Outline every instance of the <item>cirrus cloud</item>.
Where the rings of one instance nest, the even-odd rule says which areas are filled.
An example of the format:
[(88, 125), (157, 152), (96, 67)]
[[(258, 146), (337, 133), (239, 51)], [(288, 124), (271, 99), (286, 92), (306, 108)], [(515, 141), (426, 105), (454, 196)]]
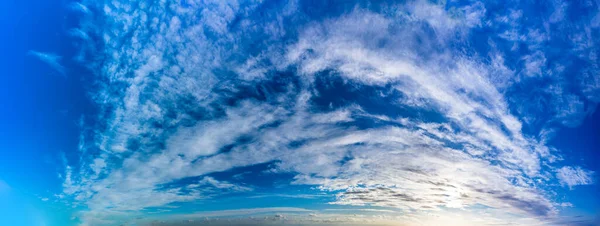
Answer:
[[(89, 121), (81, 139), (82, 163), (67, 167), (63, 191), (78, 205), (86, 207), (78, 216), (87, 225), (112, 224), (119, 220), (143, 214), (146, 209), (213, 198), (221, 194), (248, 193), (254, 190), (253, 184), (236, 184), (234, 177), (218, 180), (211, 174), (272, 162), (269, 172), (294, 174), (288, 186), (308, 185), (333, 195), (332, 205), (392, 208), (402, 211), (403, 221), (410, 222), (426, 213), (449, 214), (456, 210), (480, 211), (477, 207), (484, 206), (495, 213), (487, 222), (502, 222), (504, 216), (522, 219), (522, 224), (537, 224), (558, 214), (558, 203), (552, 199), (551, 184), (579, 185), (592, 183), (588, 171), (578, 168), (553, 166), (560, 160), (559, 151), (547, 145), (547, 132), (559, 125), (576, 126), (590, 110), (582, 108), (583, 103), (595, 103), (598, 86), (563, 79), (566, 73), (547, 65), (553, 59), (541, 46), (550, 34), (516, 27), (521, 25), (510, 22), (523, 17), (517, 9), (499, 15), (488, 10), (485, 3), (446, 6), (424, 1), (412, 1), (405, 4), (384, 4), (374, 7), (361, 3), (331, 6), (330, 11), (319, 14), (305, 2), (265, 3), (257, 1), (191, 1), (179, 2), (157, 1), (89, 1), (80, 6), (101, 16), (87, 19), (76, 33), (92, 46), (82, 51), (90, 51), (100, 42), (103, 49), (88, 61), (98, 72), (98, 85), (93, 97), (101, 112)], [(490, 48), (484, 53), (470, 50), (473, 36), (482, 28), (493, 30), (487, 37)], [(499, 48), (506, 42), (524, 42), (531, 54), (515, 60), (513, 51)], [(572, 42), (582, 48), (572, 53), (573, 57), (596, 51), (593, 40), (583, 36)], [(549, 106), (520, 104), (534, 97), (570, 103)], [(551, 85), (540, 90), (520, 89), (547, 75)], [(569, 93), (570, 88), (585, 85), (585, 93)], [(549, 109), (551, 113), (538, 118), (538, 112)], [(554, 14), (552, 23), (559, 23), (560, 14)], [(581, 79), (595, 77), (582, 72)], [(536, 96), (534, 91), (544, 92), (547, 96)], [(504, 23), (508, 28), (499, 29), (496, 25)]]

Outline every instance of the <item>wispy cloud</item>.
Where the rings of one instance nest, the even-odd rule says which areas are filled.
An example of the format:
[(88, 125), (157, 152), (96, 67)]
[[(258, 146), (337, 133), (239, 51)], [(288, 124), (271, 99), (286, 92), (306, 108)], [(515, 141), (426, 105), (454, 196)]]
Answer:
[(66, 72), (64, 67), (62, 66), (60, 60), (61, 62), (62, 57), (51, 53), (47, 53), (34, 51), (30, 51), (27, 53), (31, 56), (32, 56), (45, 63), (62, 76), (66, 76)]
[(73, 10), (73, 11), (85, 14), (89, 14), (90, 12), (89, 8), (85, 5), (79, 2), (72, 2), (67, 5), (68, 9)]
[[(541, 224), (558, 213), (560, 204), (553, 200), (548, 185), (580, 185), (592, 183), (589, 170), (570, 167), (557, 168), (558, 151), (546, 143), (557, 125), (577, 126), (590, 110), (583, 107), (592, 102), (599, 86), (585, 82), (587, 96), (572, 93), (570, 88), (581, 85), (564, 82), (565, 73), (550, 67), (551, 56), (542, 47), (550, 34), (521, 28), (522, 12), (516, 9), (497, 15), (489, 12), (485, 3), (454, 7), (450, 13), (444, 5), (419, 1), (370, 9), (359, 4), (340, 7), (338, 14), (322, 16), (303, 9), (301, 3), (293, 1), (275, 6), (251, 2), (205, 2), (187, 1), (184, 8), (179, 2), (159, 2), (154, 4), (123, 2), (97, 2), (81, 7), (97, 9), (103, 13), (102, 21), (90, 20), (72, 34), (90, 42), (89, 36), (102, 37), (101, 65), (97, 65), (101, 83), (93, 93), (101, 113), (96, 116), (97, 123), (88, 125), (90, 134), (82, 137), (81, 149), (86, 150), (79, 167), (67, 167), (63, 190), (76, 204), (88, 208), (78, 216), (89, 225), (115, 224), (117, 220), (141, 214), (150, 207), (163, 207), (175, 202), (190, 202), (230, 193), (247, 193), (255, 191), (251, 181), (242, 182), (241, 178), (218, 178), (215, 174), (264, 163), (273, 163), (270, 172), (293, 174), (289, 186), (306, 185), (333, 195), (331, 205), (391, 207), (401, 213), (389, 217), (402, 222), (422, 223), (427, 213), (462, 222)], [(465, 50), (473, 32), (483, 27), (493, 30), (488, 38), (491, 49), (483, 55)], [(535, 79), (549, 79), (549, 85), (540, 91), (548, 96), (552, 106), (522, 103), (538, 96), (523, 88)], [(267, 208), (209, 212), (193, 215), (218, 216), (287, 211)], [(514, 56), (512, 52), (498, 47), (500, 42), (523, 43), (532, 50), (525, 56)], [(57, 56), (37, 53), (38, 58), (57, 63)], [(290, 208), (288, 212), (301, 212), (306, 210)], [(494, 24), (506, 24), (502, 31)]]
[(585, 185), (593, 183), (592, 176), (593, 176), (593, 172), (587, 170), (583, 170), (583, 169), (579, 167), (574, 167), (576, 168), (566, 166), (558, 169), (555, 176), (559, 179), (560, 183), (567, 186), (572, 189), (574, 186), (581, 185)]
[(241, 209), (227, 210), (213, 211), (199, 212), (191, 214), (182, 215), (181, 217), (185, 219), (186, 218), (192, 218), (213, 217), (237, 216), (242, 216), (262, 214), (269, 213), (275, 213), (298, 212), (315, 212), (307, 209), (291, 207), (271, 207), (269, 208), (261, 208)]

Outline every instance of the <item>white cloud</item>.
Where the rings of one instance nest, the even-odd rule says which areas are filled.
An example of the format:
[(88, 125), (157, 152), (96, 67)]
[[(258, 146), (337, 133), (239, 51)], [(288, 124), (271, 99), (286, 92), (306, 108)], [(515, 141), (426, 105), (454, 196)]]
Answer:
[(229, 183), (230, 182), (218, 181), (211, 177), (204, 177), (203, 179), (196, 184), (192, 184), (187, 186), (189, 188), (196, 188), (205, 185), (209, 185), (215, 188), (220, 190), (221, 193), (225, 190), (240, 191), (250, 191), (253, 189), (246, 187), (242, 186)]
[(69, 30), (68, 34), (73, 37), (75, 37), (84, 40), (89, 40), (90, 38), (88, 34), (84, 31), (80, 29), (74, 28), (76, 29), (73, 29)]
[(559, 180), (562, 185), (567, 186), (571, 189), (575, 186), (580, 185), (586, 185), (594, 183), (592, 177), (594, 172), (587, 170), (582, 169), (579, 167), (574, 167), (566, 166), (556, 170), (556, 176)]
[(554, 10), (549, 19), (549, 20), (550, 23), (554, 23), (559, 22), (563, 20), (565, 16), (565, 12), (568, 8), (568, 2), (566, 2), (561, 0), (557, 0), (555, 1), (551, 1), (551, 2), (553, 6)]
[[(386, 15), (357, 7), (349, 13), (297, 26), (298, 38), (288, 42), (278, 43), (287, 33), (283, 21), (296, 21), (294, 2), (284, 7), (288, 10), (271, 18), (267, 8), (259, 14), (268, 18), (265, 23), (249, 17), (260, 4), (188, 1), (185, 8), (176, 1), (158, 1), (153, 4), (112, 1), (89, 3), (90, 7), (103, 9), (106, 27), (95, 29), (88, 23), (77, 34), (96, 35), (103, 38), (105, 62), (99, 67), (102, 81), (94, 99), (102, 110), (89, 145), (99, 149), (97, 155), (83, 156), (82, 168), (67, 167), (63, 185), (65, 194), (73, 198), (75, 204), (87, 207), (79, 216), (86, 225), (110, 225), (153, 207), (164, 207), (174, 202), (190, 202), (232, 192), (251, 192), (253, 187), (215, 179), (209, 174), (262, 163), (276, 162), (274, 172), (295, 173), (293, 184), (311, 185), (318, 189), (335, 194), (335, 205), (377, 206), (401, 210), (402, 216), (388, 216), (416, 224), (433, 222), (418, 220), (430, 213), (442, 219), (458, 219), (462, 222), (486, 222), (536, 225), (557, 213), (557, 205), (540, 185), (549, 183), (545, 166), (551, 166), (557, 158), (545, 138), (540, 140), (523, 132), (524, 120), (513, 113), (505, 91), (519, 81), (500, 51), (495, 52), (490, 65), (450, 48), (465, 41), (472, 28), (485, 25), (486, 8), (482, 3), (460, 8), (451, 15), (441, 6), (422, 1), (386, 8)], [(440, 120), (433, 122), (426, 118), (406, 118), (375, 114), (357, 102), (343, 108), (319, 110), (312, 101), (321, 95), (316, 87), (323, 71), (349, 84), (380, 89), (387, 87), (404, 95), (388, 105), (392, 112), (399, 104), (407, 111), (428, 111), (440, 116)], [(588, 172), (579, 168), (560, 168), (556, 177), (570, 187), (579, 184), (591, 183)], [(223, 216), (272, 212), (303, 212), (308, 210), (289, 208), (266, 208), (197, 213), (189, 216)], [(523, 58), (526, 74), (543, 74), (546, 61), (544, 54), (537, 53)], [(569, 117), (581, 111), (581, 103), (565, 97), (566, 109), (557, 109), (556, 118), (566, 125), (573, 121)], [(506, 38), (514, 41), (530, 38), (544, 42), (544, 34), (530, 32)], [(521, 11), (511, 11), (510, 15), (497, 20), (509, 23), (523, 16)], [(288, 81), (277, 91), (271, 91), (266, 83)], [(359, 120), (377, 121), (383, 126), (360, 127)], [(289, 73), (297, 71), (291, 78), (272, 78), (276, 73)], [(248, 50), (248, 45), (257, 45), (259, 50)], [(248, 34), (259, 35), (257, 41)]]
[(539, 51), (529, 55), (523, 57), (523, 58), (525, 66), (525, 74), (529, 76), (543, 76), (545, 72), (543, 71), (545, 67), (546, 61), (546, 59), (544, 55)]
[[(440, 111), (444, 112), (446, 117), (453, 119), (464, 129), (474, 134), (479, 140), (490, 143), (497, 148), (508, 152), (502, 152), (504, 160), (512, 164), (526, 165), (525, 172), (534, 175), (539, 167), (536, 153), (528, 148), (531, 144), (521, 133), (521, 123), (513, 116), (508, 113), (508, 107), (502, 96), (486, 78), (486, 67), (459, 58), (451, 63), (445, 59), (449, 53), (427, 56), (439, 60), (426, 65), (412, 54), (404, 54), (417, 46), (404, 43), (370, 51), (368, 40), (364, 41), (359, 38), (352, 40), (352, 33), (348, 32), (343, 24), (355, 24), (353, 29), (377, 30), (382, 35), (388, 28), (389, 21), (377, 15), (359, 13), (328, 24), (320, 30), (308, 29), (308, 32), (302, 35), (298, 44), (290, 52), (288, 56), (292, 62), (298, 62), (302, 71), (308, 74), (331, 68), (340, 72), (342, 76), (371, 85), (384, 85), (388, 83), (399, 83), (398, 90), (407, 94), (411, 98), (423, 98), (432, 100)], [(310, 49), (314, 57), (298, 61), (301, 53)], [(509, 135), (502, 131), (502, 127), (509, 129)], [(385, 51), (390, 48), (396, 50), (396, 53)], [(359, 23), (368, 23), (362, 28)], [(415, 28), (408, 26), (407, 32)], [(371, 23), (367, 21), (381, 21)]]
[(273, 213), (296, 212), (314, 212), (311, 210), (301, 208), (291, 207), (270, 207), (268, 208), (262, 208), (240, 209), (226, 210), (214, 211), (198, 212), (196, 213), (179, 216), (176, 218), (189, 218), (210, 217), (238, 216), (251, 215), (269, 213)]
[(101, 158), (98, 158), (94, 160), (92, 164), (90, 164), (91, 169), (92, 169), (95, 174), (96, 175), (100, 174), (105, 167), (107, 166), (105, 160)]
[(76, 12), (79, 12), (85, 14), (89, 14), (90, 12), (89, 8), (85, 5), (78, 2), (71, 2), (68, 6), (68, 8)]
[(29, 51), (28, 54), (35, 57), (41, 61), (45, 63), (57, 72), (62, 76), (66, 76), (66, 72), (64, 67), (62, 66), (60, 62), (62, 58), (63, 57), (50, 53), (46, 53), (34, 51)]

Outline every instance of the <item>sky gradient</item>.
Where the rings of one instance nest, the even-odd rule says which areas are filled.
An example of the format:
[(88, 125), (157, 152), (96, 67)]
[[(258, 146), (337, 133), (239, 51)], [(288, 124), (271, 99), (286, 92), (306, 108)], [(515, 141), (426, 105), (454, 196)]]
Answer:
[(600, 2), (596, 1), (268, 1), (153, 0), (135, 1), (57, 1), (2, 2), (0, 110), (0, 225), (53, 226), (244, 224), (323, 225), (600, 225), (600, 163), (600, 114), (595, 110), (600, 100)]

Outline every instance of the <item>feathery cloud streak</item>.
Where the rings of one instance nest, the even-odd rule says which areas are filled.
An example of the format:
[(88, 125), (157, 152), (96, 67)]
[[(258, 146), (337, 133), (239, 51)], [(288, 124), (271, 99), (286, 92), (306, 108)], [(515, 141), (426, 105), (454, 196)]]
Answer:
[[(218, 194), (252, 192), (252, 185), (235, 184), (234, 179), (216, 180), (210, 174), (274, 161), (271, 172), (295, 174), (289, 186), (309, 185), (336, 195), (332, 204), (388, 207), (400, 209), (407, 223), (428, 212), (445, 213), (452, 209), (468, 209), (484, 206), (497, 213), (512, 214), (531, 220), (546, 219), (559, 213), (552, 195), (552, 185), (565, 184), (569, 187), (591, 183), (590, 178), (573, 179), (573, 175), (586, 176), (589, 172), (578, 174), (569, 166), (561, 167), (559, 150), (545, 145), (558, 125), (576, 126), (598, 100), (597, 72), (595, 60), (598, 25), (585, 24), (587, 31), (569, 39), (568, 61), (586, 66), (571, 80), (564, 69), (575, 65), (551, 65), (556, 55), (541, 46), (552, 44), (555, 33), (541, 30), (543, 24), (515, 23), (530, 6), (525, 3), (515, 4), (515, 9), (490, 12), (495, 3), (445, 4), (416, 1), (400, 5), (360, 3), (312, 6), (305, 2), (139, 1), (90, 2), (80, 4), (81, 12), (91, 14), (77, 33), (89, 42), (90, 67), (98, 69), (98, 86), (93, 97), (101, 110), (82, 133), (82, 162), (67, 168), (63, 190), (76, 204), (88, 208), (79, 216), (84, 224), (94, 225), (115, 223), (109, 220), (140, 214), (148, 208), (212, 198)], [(560, 14), (561, 7), (548, 10), (555, 19), (545, 22), (555, 29), (572, 29)], [(476, 49), (474, 37), (487, 39), (488, 48)], [(546, 86), (528, 90), (535, 81), (547, 80)], [(546, 98), (525, 106), (521, 105), (532, 98)], [(91, 51), (99, 46), (103, 47), (100, 55)], [(574, 87), (583, 89), (581, 93), (570, 92)], [(504, 48), (512, 45), (525, 49)]]

